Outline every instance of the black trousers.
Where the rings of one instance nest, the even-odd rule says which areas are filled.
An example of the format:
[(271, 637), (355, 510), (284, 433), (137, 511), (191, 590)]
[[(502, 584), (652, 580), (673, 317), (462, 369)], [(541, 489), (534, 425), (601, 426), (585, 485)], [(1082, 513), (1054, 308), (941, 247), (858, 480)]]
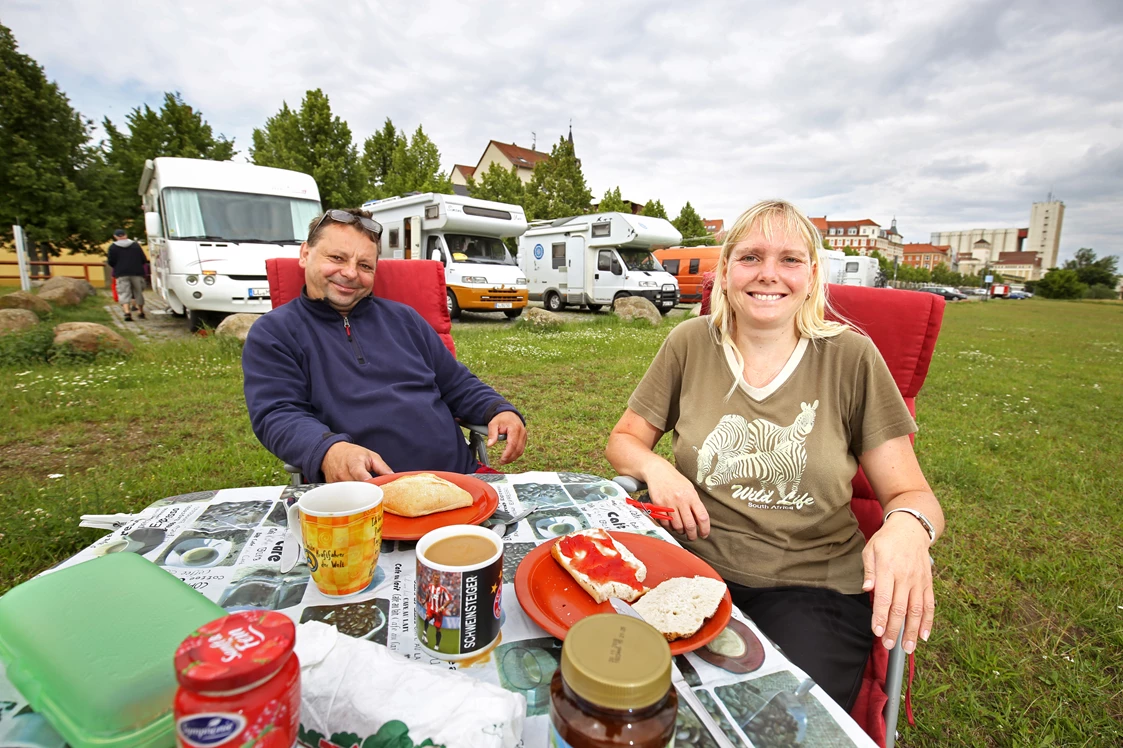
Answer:
[(793, 663), (803, 670), (839, 704), (849, 712), (860, 690), (863, 674), (874, 639), (871, 627), (872, 607), (868, 593), (846, 595), (830, 589), (803, 587), (751, 588), (728, 581), (732, 600), (784, 653)]

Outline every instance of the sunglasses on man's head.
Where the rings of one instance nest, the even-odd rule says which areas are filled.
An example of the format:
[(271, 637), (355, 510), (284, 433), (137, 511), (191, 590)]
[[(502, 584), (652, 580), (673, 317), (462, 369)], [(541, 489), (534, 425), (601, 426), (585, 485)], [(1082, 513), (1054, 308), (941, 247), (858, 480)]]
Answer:
[(325, 212), (309, 233), (309, 237), (313, 235), (327, 219), (331, 219), (334, 223), (351, 224), (358, 222), (361, 227), (373, 235), (377, 241), (380, 238), (383, 228), (378, 222), (366, 217), (356, 215), (340, 209), (333, 209)]

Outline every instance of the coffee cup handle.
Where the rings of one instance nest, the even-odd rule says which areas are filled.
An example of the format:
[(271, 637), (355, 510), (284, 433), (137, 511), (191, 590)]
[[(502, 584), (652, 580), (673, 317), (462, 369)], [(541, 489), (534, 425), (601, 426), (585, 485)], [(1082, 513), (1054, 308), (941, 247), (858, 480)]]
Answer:
[(288, 528), (289, 532), (293, 534), (297, 541), (303, 546), (303, 542), (300, 525), (299, 503), (295, 503), (288, 507), (286, 511)]

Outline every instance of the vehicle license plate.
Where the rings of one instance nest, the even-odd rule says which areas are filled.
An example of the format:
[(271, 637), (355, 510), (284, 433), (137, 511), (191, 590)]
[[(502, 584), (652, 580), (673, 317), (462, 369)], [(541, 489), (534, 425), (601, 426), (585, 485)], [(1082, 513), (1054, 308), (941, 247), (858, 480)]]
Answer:
[(513, 302), (496, 302), (495, 307), (497, 309), (509, 309), (513, 308)]
[(248, 298), (254, 298), (269, 297), (270, 293), (269, 288), (248, 288)]

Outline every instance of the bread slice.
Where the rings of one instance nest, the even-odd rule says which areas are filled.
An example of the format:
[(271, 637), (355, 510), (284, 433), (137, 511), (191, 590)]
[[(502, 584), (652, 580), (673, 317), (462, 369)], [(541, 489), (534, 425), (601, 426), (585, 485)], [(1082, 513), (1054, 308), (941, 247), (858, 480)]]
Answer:
[(472, 495), (467, 491), (452, 483), (431, 473), (420, 473), (402, 477), (381, 486), (384, 496), (384, 511), (397, 515), (411, 518), (454, 509), (470, 506), (474, 503)]
[[(604, 603), (610, 597), (617, 597), (629, 602), (634, 601), (649, 590), (642, 583), (647, 573), (645, 565), (621, 543), (615, 541), (604, 529), (594, 528), (568, 534), (554, 543), (551, 549), (551, 555), (597, 603)], [(621, 577), (631, 577), (626, 580), (605, 579), (603, 572), (594, 580), (582, 569), (592, 570), (589, 566), (602, 562), (605, 558), (612, 559), (621, 558), (623, 568), (618, 570)], [(586, 545), (587, 541), (592, 544), (591, 552), (580, 548), (571, 548), (569, 553), (563, 548), (569, 546)], [(565, 543), (570, 539), (576, 539), (571, 543)]]
[(671, 641), (692, 636), (701, 628), (706, 619), (714, 615), (728, 587), (722, 580), (701, 576), (691, 578), (683, 577), (671, 578), (658, 585), (634, 604), (634, 609), (650, 624), (662, 633), (667, 640)]

